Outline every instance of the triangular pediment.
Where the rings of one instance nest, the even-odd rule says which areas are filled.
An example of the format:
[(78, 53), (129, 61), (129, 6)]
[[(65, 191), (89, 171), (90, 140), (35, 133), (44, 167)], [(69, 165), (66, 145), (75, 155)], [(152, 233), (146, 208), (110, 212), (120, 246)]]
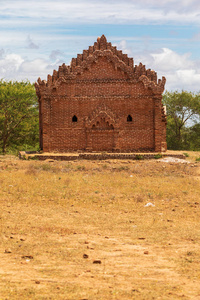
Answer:
[[(73, 74), (74, 76), (81, 75), (85, 72), (92, 72), (96, 65), (100, 63), (102, 69), (106, 68), (105, 63), (102, 66), (102, 62), (108, 61), (106, 62), (113, 66), (112, 67), (115, 71), (119, 71), (126, 74), (129, 78), (133, 72), (133, 58), (128, 58), (127, 54), (123, 54), (121, 50), (117, 50), (117, 48), (108, 43), (106, 38), (103, 34), (102, 37), (97, 39), (93, 46), (90, 46), (88, 50), (84, 50), (82, 54), (78, 54), (77, 57), (72, 59), (70, 67), (71, 75)], [(107, 64), (107, 69), (105, 73), (107, 73), (109, 78), (109, 67)], [(100, 66), (97, 67), (100, 68)], [(94, 78), (94, 72), (93, 75)], [(112, 73), (113, 76), (113, 72)]]
[[(98, 38), (94, 45), (89, 47), (88, 50), (83, 50), (83, 54), (78, 54), (76, 58), (72, 58), (70, 66), (64, 64), (60, 66), (58, 71), (54, 70), (53, 75), (48, 75), (47, 81), (38, 78), (38, 83), (35, 84), (38, 97), (41, 97), (41, 91), (45, 92), (46, 88), (53, 91), (60, 88), (58, 87), (64, 83), (69, 83), (70, 80), (87, 79), (119, 79), (129, 79), (135, 83), (141, 81), (145, 89), (151, 89), (154, 94), (162, 94), (165, 84), (165, 78), (157, 80), (157, 73), (151, 69), (147, 69), (142, 63), (134, 66), (133, 58), (130, 58), (120, 50), (107, 41), (106, 37), (103, 35)], [(99, 68), (100, 72), (97, 72)], [(95, 71), (96, 73), (98, 76), (95, 75)]]
[(119, 79), (128, 78), (131, 73), (130, 67), (127, 66), (115, 56), (109, 50), (105, 51), (102, 51), (99, 50), (95, 51), (91, 57), (90, 57), (79, 66), (77, 66), (75, 70), (76, 76), (78, 78), (84, 77), (86, 73), (87, 79), (94, 79), (113, 78), (111, 79), (117, 78)]
[(116, 50), (118, 49), (110, 43), (108, 43), (106, 38), (103, 34), (100, 39), (100, 37), (99, 37), (92, 47), (91, 45), (88, 50), (84, 50), (82, 54), (78, 54), (77, 57), (72, 59), (71, 64), (72, 69), (75, 69), (76, 67), (84, 65), (84, 62), (89, 62), (92, 58), (94, 55), (95, 59), (100, 55), (101, 56), (103, 55), (115, 57), (115, 61), (117, 62), (121, 61), (122, 62), (127, 66), (133, 68), (133, 59), (128, 57), (127, 54), (122, 54), (124, 53), (120, 50)]

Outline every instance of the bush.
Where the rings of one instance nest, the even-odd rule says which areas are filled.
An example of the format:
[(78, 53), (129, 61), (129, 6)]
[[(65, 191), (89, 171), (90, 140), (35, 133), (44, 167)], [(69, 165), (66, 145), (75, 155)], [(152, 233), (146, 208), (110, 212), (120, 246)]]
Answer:
[(159, 159), (162, 158), (162, 154), (159, 153), (155, 155), (154, 156), (155, 159)]
[(143, 160), (144, 158), (144, 156), (142, 155), (136, 155), (135, 158), (137, 160)]

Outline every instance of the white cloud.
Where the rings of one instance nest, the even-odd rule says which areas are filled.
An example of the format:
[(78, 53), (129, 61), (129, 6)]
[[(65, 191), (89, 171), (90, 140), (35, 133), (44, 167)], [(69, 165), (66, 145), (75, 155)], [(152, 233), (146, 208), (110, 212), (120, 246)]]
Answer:
[(194, 92), (194, 91), (199, 92), (200, 92), (200, 70), (194, 69), (187, 69), (183, 70), (177, 70), (174, 72), (169, 72), (167, 76), (168, 80), (168, 82), (167, 89), (172, 90), (186, 90)]
[[(144, 5), (148, 7), (161, 8), (162, 8), (163, 11), (169, 11), (171, 10), (179, 12), (187, 10), (188, 11), (195, 11), (199, 9), (200, 9), (200, 4), (199, 0), (164, 0), (160, 1), (154, 0), (140, 0), (139, 5)], [(134, 0), (132, 1), (135, 2)]]
[[(134, 58), (135, 64), (139, 64), (141, 62), (147, 66), (145, 67), (156, 71), (158, 74), (158, 78), (165, 76), (167, 80), (166, 87), (167, 90), (183, 90), (200, 91), (200, 61), (192, 60), (190, 53), (179, 54), (176, 52), (168, 48), (161, 48), (153, 51), (149, 50), (135, 52), (135, 47), (124, 38), (119, 42), (117, 44), (117, 48), (128, 54), (129, 56)], [(63, 63), (69, 64), (72, 57), (76, 57), (76, 54), (71, 56), (68, 62), (66, 59), (66, 53), (58, 49), (49, 51), (46, 56), (43, 54), (40, 58), (36, 56), (34, 58), (30, 52), (29, 57), (15, 53), (11, 53), (2, 48), (0, 51), (0, 78), (4, 78), (10, 80), (23, 80), (28, 79), (32, 82), (36, 81), (39, 76), (42, 79), (46, 79), (48, 74), (52, 74), (54, 69), (58, 70), (59, 65)], [(87, 49), (87, 47), (81, 46), (84, 42), (84, 39), (78, 40), (77, 44), (81, 49), (80, 54), (84, 48)], [(77, 41), (74, 37), (74, 44)], [(80, 51), (74, 51), (78, 53)]]
[(146, 65), (146, 68), (150, 68), (154, 70), (158, 73), (158, 78), (165, 76), (167, 80), (166, 85), (167, 90), (182, 90), (196, 91), (196, 92), (200, 91), (200, 62), (192, 60), (189, 53), (182, 54), (182, 55), (175, 52), (170, 49), (166, 48), (162, 48), (153, 53), (144, 52), (135, 54), (135, 63), (138, 64), (141, 62)]
[(30, 49), (39, 49), (39, 46), (35, 43), (33, 41), (30, 36), (30, 34), (27, 38), (27, 42), (28, 46), (26, 46)]
[(7, 78), (8, 73), (9, 74), (13, 74), (13, 75), (17, 73), (21, 64), (23, 63), (23, 60), (21, 56), (16, 54), (9, 54), (3, 55), (4, 53), (3, 51), (0, 61), (0, 78)]
[(0, 52), (0, 60), (2, 58), (5, 52), (4, 49), (1, 49)]
[(124, 54), (126, 54), (131, 57), (132, 55), (132, 51), (131, 47), (128, 46), (127, 41), (123, 39), (124, 40), (122, 40), (118, 43), (114, 44), (116, 43), (113, 43), (113, 46), (115, 46), (120, 50), (122, 50)]
[(37, 81), (38, 77), (42, 77), (40, 78), (46, 80), (48, 74), (52, 74), (54, 69), (58, 70), (59, 65), (57, 62), (52, 64), (48, 61), (43, 59), (34, 59), (36, 60), (28, 61), (28, 60), (23, 62), (20, 67), (19, 72), (18, 71), (19, 78), (26, 78), (33, 82)]
[(4, 16), (9, 18), (0, 20), (0, 24), (5, 24), (6, 21), (8, 28), (10, 22), (19, 22), (24, 25), (30, 26), (29, 23), (33, 26), (48, 24), (69, 24), (70, 22), (83, 23), (101, 23), (114, 24), (118, 21), (118, 24), (123, 24), (127, 23), (131, 24), (138, 23), (143, 24), (148, 22), (157, 23), (163, 23), (170, 22), (186, 24), (191, 23), (195, 23), (200, 24), (200, 20), (199, 16), (200, 12), (200, 5), (199, 0), (182, 0), (181, 3), (177, 0), (164, 0), (160, 1), (154, 0), (140, 0), (139, 2), (135, 0), (114, 1), (110, 0), (105, 1), (85, 0), (84, 1), (78, 0), (71, 1), (61, 0), (54, 1), (46, 0), (41, 1), (37, 0), (24, 0), (18, 1), (9, 0), (1, 2), (1, 11)]
[(48, 74), (52, 74), (53, 70), (54, 69), (58, 69), (59, 64), (56, 62), (55, 64), (51, 64), (50, 61), (47, 61), (43, 59), (26, 60), (21, 57), (20, 55), (12, 53), (13, 54), (5, 54), (5, 51), (0, 59), (0, 79), (3, 78), (7, 80), (25, 80), (27, 79), (34, 83), (40, 76), (42, 79), (46, 79)]
[(62, 57), (63, 61), (65, 56), (64, 53), (62, 51), (58, 50), (52, 50), (50, 55), (49, 56), (50, 60), (57, 61), (59, 60), (60, 62)]
[(159, 53), (155, 53), (151, 54), (152, 57), (154, 61), (154, 65), (159, 66), (164, 71), (168, 71), (172, 69), (172, 68), (177, 70), (178, 69), (187, 68), (191, 68), (193, 64), (192, 61), (189, 60), (190, 54), (188, 53), (181, 55), (167, 48), (163, 48), (161, 52)]

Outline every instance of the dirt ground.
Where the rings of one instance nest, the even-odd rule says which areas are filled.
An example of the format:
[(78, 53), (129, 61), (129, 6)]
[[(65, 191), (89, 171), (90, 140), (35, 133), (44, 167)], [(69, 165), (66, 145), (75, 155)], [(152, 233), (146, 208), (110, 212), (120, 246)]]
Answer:
[(200, 162), (195, 162), (195, 158), (200, 156), (200, 153), (189, 153), (185, 161), (173, 160), (166, 161), (161, 159), (148, 161), (88, 161), (60, 162), (51, 160), (47, 161), (22, 161), (14, 156), (0, 156), (0, 225), (1, 233), (0, 256), (0, 299), (112, 299), (200, 299), (200, 231), (199, 227), (200, 213)]

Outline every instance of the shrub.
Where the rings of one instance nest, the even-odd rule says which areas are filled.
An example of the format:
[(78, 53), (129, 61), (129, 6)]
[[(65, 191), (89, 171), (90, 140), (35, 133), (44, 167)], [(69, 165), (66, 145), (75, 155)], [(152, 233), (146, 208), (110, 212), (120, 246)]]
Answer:
[(162, 154), (160, 153), (156, 154), (154, 157), (155, 159), (159, 159), (162, 158)]
[(186, 156), (184, 157), (189, 157), (189, 154), (187, 153), (182, 153)]
[(143, 160), (144, 158), (144, 156), (142, 155), (136, 155), (135, 158), (137, 160)]

